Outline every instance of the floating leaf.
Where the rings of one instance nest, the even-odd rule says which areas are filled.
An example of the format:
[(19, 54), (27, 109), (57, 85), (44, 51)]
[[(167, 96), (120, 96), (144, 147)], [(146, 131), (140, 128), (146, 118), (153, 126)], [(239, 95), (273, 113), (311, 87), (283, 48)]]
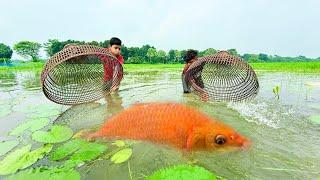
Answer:
[(12, 149), (19, 144), (19, 141), (15, 140), (9, 140), (11, 141), (6, 141), (0, 142), (0, 156), (4, 155), (5, 154), (11, 150)]
[(70, 158), (70, 160), (75, 161), (83, 161), (83, 162), (92, 160), (93, 159), (94, 159), (104, 152), (106, 150), (106, 146), (101, 144), (95, 143), (89, 143), (89, 142), (86, 144), (73, 154)]
[(125, 146), (125, 142), (121, 140), (117, 140), (113, 143), (111, 144), (118, 146), (116, 147), (121, 147)]
[(49, 158), (52, 160), (60, 160), (75, 152), (81, 148), (81, 147), (84, 143), (84, 141), (80, 139), (76, 139), (69, 141), (65, 143), (61, 146), (57, 148), (54, 152), (50, 154)]
[(30, 166), (36, 162), (37, 162), (38, 159), (42, 159), (45, 155), (51, 151), (53, 146), (52, 144), (45, 144), (45, 145), (33, 151), (32, 151), (26, 155), (21, 163), (22, 164), (23, 164), (22, 168), (20, 169), (23, 169)]
[(36, 131), (41, 129), (49, 124), (49, 119), (45, 118), (38, 118), (40, 119), (36, 119), (30, 120), (22, 124), (21, 124), (10, 132), (9, 135), (14, 136), (20, 136), (24, 131), (28, 130), (32, 132)]
[(179, 166), (175, 166), (168, 168), (162, 169), (157, 171), (150, 176), (147, 177), (147, 180), (163, 180), (172, 179), (187, 180), (200, 179), (211, 180), (215, 180), (216, 178), (216, 176), (209, 171), (203, 168), (204, 167), (185, 165), (177, 165)]
[(106, 150), (106, 146), (105, 145), (86, 141), (81, 139), (74, 139), (70, 141), (57, 148), (50, 156), (51, 161), (52, 160), (60, 160), (68, 156), (69, 155), (71, 155), (68, 161), (66, 162), (71, 164), (76, 165), (82, 162), (89, 161), (96, 158)]
[(111, 157), (111, 161), (117, 164), (118, 163), (122, 163), (126, 161), (131, 157), (132, 153), (132, 149), (130, 148), (126, 148), (124, 149), (123, 149), (119, 151)]
[(51, 151), (52, 147), (52, 145), (51, 144), (47, 144), (35, 150), (30, 152), (31, 146), (32, 145), (28, 145), (21, 148), (9, 154), (0, 162), (0, 175), (6, 175), (14, 173), (19, 169), (23, 169), (30, 166), (36, 162), (39, 159), (43, 158), (44, 155)]
[(20, 172), (16, 174), (12, 175), (5, 179), (10, 180), (31, 180), (44, 179), (65, 180), (63, 179), (72, 180), (80, 180), (80, 173), (77, 171), (76, 170), (64, 167), (50, 167), (52, 168), (44, 167), (40, 167), (38, 168), (28, 169)]
[(53, 127), (52, 125), (51, 131), (48, 132), (44, 131), (37, 131), (32, 134), (32, 139), (38, 142), (49, 143), (56, 143), (63, 142), (71, 138), (73, 134), (73, 132), (70, 128), (63, 126), (58, 125), (54, 125)]
[(19, 149), (18, 149), (11, 153), (6, 156), (0, 163), (0, 175), (5, 175), (10, 174), (16, 172), (19, 168), (20, 170), (21, 165), (20, 163), (24, 156), (28, 153), (29, 153), (30, 149), (31, 149), (31, 145), (28, 145), (23, 147)]
[(311, 121), (315, 123), (320, 124), (320, 115), (312, 115), (314, 116), (310, 116), (309, 119)]

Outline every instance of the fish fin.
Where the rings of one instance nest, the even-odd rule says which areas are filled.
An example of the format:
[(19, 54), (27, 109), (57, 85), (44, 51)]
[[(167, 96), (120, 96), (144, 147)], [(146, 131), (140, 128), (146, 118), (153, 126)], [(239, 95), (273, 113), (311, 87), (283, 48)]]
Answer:
[(186, 146), (187, 150), (190, 150), (195, 147), (193, 146), (198, 143), (202, 138), (203, 137), (200, 132), (200, 131), (194, 128), (193, 127), (189, 134), (187, 139), (187, 143)]
[(85, 139), (88, 141), (94, 141), (96, 138), (101, 137), (101, 134), (97, 132), (93, 133), (92, 133), (85, 136)]
[(148, 105), (150, 103), (146, 103), (136, 102), (131, 105), (132, 106), (141, 106)]

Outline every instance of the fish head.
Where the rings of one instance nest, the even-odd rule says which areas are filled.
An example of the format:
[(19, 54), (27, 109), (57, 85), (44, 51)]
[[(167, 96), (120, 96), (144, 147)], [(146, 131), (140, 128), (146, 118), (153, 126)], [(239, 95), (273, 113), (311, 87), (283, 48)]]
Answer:
[(205, 145), (207, 149), (222, 149), (222, 150), (234, 148), (239, 148), (245, 150), (249, 148), (251, 144), (251, 141), (247, 138), (243, 136), (230, 127), (223, 125), (218, 126), (217, 128), (216, 124), (214, 128), (209, 128), (209, 129), (205, 135)]

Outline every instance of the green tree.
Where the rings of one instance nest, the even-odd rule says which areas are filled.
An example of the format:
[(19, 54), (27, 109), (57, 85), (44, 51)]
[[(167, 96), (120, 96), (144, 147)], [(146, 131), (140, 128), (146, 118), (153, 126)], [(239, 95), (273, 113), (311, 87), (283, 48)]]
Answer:
[(121, 50), (121, 54), (123, 57), (126, 63), (126, 60), (128, 60), (129, 54), (129, 49), (124, 45), (122, 45)]
[(96, 46), (99, 46), (99, 42), (95, 41), (92, 41), (85, 44)]
[[(60, 51), (64, 48), (65, 45), (70, 44), (82, 45), (83, 44), (88, 44), (92, 43), (92, 45), (96, 44), (96, 42), (94, 41), (87, 43), (83, 42), (85, 41), (70, 40), (64, 41), (60, 41), (56, 39), (49, 39), (47, 43), (44, 44), (45, 51), (47, 52), (48, 56), (52, 56), (56, 53)], [(100, 46), (100, 43), (99, 44)]]
[(264, 54), (260, 53), (259, 56), (260, 61), (264, 61), (267, 62), (268, 60), (269, 59), (267, 54)]
[(199, 53), (200, 56), (206, 56), (213, 55), (217, 53), (217, 50), (216, 50), (212, 48), (209, 48)]
[(162, 50), (158, 50), (160, 51), (157, 51), (156, 56), (157, 56), (157, 60), (159, 60), (156, 62), (161, 63), (166, 63), (166, 52)]
[(239, 56), (239, 54), (238, 54), (236, 49), (229, 49), (227, 50), (231, 55), (235, 56)]
[(148, 44), (147, 45), (143, 45), (139, 50), (138, 54), (137, 55), (144, 59), (147, 59), (148, 58), (147, 55), (149, 48), (155, 48), (153, 47)]
[(168, 55), (168, 61), (170, 62), (174, 62), (176, 58), (175, 54), (175, 50), (171, 50), (173, 49), (169, 50)]
[(110, 40), (105, 40), (101, 42), (99, 42), (99, 46), (102, 47), (106, 48), (109, 47), (110, 43)]
[(0, 43), (0, 62), (5, 62), (10, 61), (11, 58), (13, 53), (12, 49), (8, 46), (2, 43)]
[(32, 60), (33, 61), (37, 61), (38, 59), (41, 46), (41, 44), (36, 42), (24, 41), (22, 41), (14, 45), (13, 49), (21, 56), (25, 58), (29, 57), (30, 56)]
[(154, 63), (155, 62), (155, 58), (157, 55), (157, 50), (156, 49), (151, 47), (152, 48), (149, 48), (147, 52), (147, 56), (149, 60), (150, 63)]
[(181, 52), (178, 50), (173, 51), (175, 52), (175, 61), (173, 62), (177, 63), (182, 62), (182, 57), (181, 59), (182, 55), (181, 57)]
[(181, 50), (183, 51), (180, 51), (181, 58), (179, 60), (180, 63), (184, 63), (184, 58), (186, 54), (187, 51), (185, 50)]
[(250, 62), (259, 62), (260, 61), (259, 56), (260, 55), (254, 54), (244, 54), (242, 57), (245, 61)]

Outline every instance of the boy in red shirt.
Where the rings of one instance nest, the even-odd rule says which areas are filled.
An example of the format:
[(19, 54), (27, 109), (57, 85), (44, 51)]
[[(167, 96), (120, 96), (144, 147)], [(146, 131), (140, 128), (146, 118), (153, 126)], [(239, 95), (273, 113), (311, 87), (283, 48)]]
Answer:
[[(115, 56), (121, 65), (124, 63), (124, 59), (122, 55), (121, 54), (121, 45), (122, 43), (120, 39), (116, 37), (114, 37), (110, 39), (109, 44), (108, 51), (114, 56)], [(104, 63), (104, 81), (107, 82), (113, 79), (113, 73), (114, 69), (113, 65), (108, 63)], [(120, 80), (117, 84), (112, 87), (111, 91), (114, 91), (118, 90), (120, 84)], [(99, 57), (103, 60), (104, 60), (103, 57)], [(106, 62), (108, 62), (107, 60)]]
[(122, 55), (121, 54), (121, 45), (122, 43), (120, 39), (116, 37), (112, 37), (114, 38), (111, 38), (109, 43), (110, 47), (108, 48), (111, 53), (112, 54), (117, 58), (121, 65), (122, 64), (124, 63), (124, 59)]

